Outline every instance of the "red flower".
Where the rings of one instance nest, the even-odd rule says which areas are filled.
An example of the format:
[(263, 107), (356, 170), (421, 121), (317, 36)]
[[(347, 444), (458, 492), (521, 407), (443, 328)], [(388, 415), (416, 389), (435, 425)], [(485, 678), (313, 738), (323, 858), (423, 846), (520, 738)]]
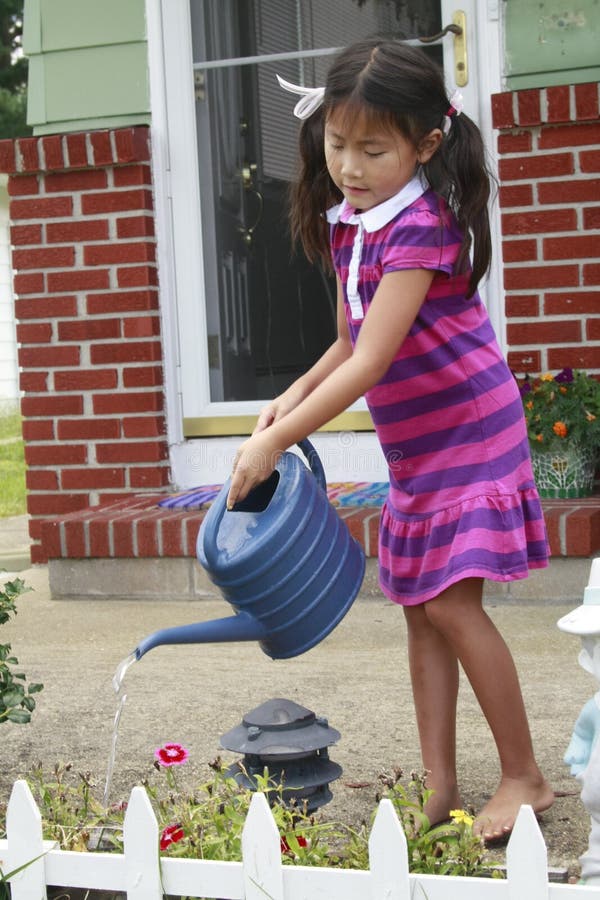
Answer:
[(182, 840), (185, 836), (183, 829), (179, 824), (175, 824), (166, 827), (163, 831), (160, 838), (160, 850), (165, 850), (172, 844)]
[[(294, 854), (289, 845), (285, 836), (281, 836), (280, 841), (280, 847), (281, 853), (286, 855), (293, 856)], [(308, 846), (308, 841), (304, 836), (300, 835), (295, 835), (298, 846), (304, 848)]]
[(161, 747), (156, 749), (154, 754), (161, 766), (168, 767), (185, 763), (189, 756), (189, 751), (181, 745), (174, 743), (168, 743)]
[(565, 423), (561, 421), (556, 421), (553, 426), (553, 431), (558, 437), (562, 438), (566, 437), (568, 433), (568, 429)]

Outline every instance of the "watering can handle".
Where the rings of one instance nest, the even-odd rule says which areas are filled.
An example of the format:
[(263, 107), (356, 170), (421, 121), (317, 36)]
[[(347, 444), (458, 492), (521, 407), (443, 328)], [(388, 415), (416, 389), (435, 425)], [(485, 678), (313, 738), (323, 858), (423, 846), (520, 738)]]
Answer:
[[(214, 517), (207, 518), (203, 539), (203, 547), (206, 558), (210, 565), (216, 565), (216, 539), (220, 524), (226, 509), (224, 501), (218, 508), (217, 513)], [(303, 451), (312, 472), (320, 488), (326, 491), (326, 478), (323, 466), (315, 448), (307, 438), (297, 443), (298, 447)]]

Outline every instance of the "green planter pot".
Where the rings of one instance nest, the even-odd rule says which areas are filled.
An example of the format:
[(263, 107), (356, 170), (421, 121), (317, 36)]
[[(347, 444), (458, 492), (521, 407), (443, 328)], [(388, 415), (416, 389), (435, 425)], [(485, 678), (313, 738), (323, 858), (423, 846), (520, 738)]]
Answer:
[(571, 443), (554, 449), (542, 449), (538, 446), (530, 445), (533, 472), (538, 492), (542, 498), (579, 498), (593, 495), (595, 470), (598, 457), (597, 448)]

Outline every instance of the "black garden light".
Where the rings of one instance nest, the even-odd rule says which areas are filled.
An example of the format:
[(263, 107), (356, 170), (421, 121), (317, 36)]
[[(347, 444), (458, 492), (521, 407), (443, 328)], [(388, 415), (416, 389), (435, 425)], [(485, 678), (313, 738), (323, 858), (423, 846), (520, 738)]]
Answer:
[(258, 790), (256, 775), (262, 776), (266, 767), (273, 783), (283, 786), (282, 799), (287, 805), (292, 801), (305, 805), (309, 813), (333, 799), (328, 783), (340, 777), (343, 768), (329, 759), (328, 747), (339, 740), (340, 733), (329, 726), (326, 719), (290, 700), (276, 698), (267, 701), (244, 715), (241, 723), (220, 738), (222, 748), (245, 754), (243, 760), (233, 763), (226, 772), (240, 784), (252, 790)]

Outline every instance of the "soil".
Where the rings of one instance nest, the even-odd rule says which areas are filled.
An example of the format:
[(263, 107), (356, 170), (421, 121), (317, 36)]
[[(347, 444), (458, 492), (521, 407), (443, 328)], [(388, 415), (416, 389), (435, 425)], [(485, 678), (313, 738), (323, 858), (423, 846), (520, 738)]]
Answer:
[[(125, 799), (134, 785), (152, 769), (154, 748), (173, 740), (189, 748), (188, 779), (202, 781), (207, 777), (207, 763), (220, 752), (227, 763), (239, 757), (219, 747), (219, 737), (239, 723), (244, 713), (273, 697), (286, 697), (326, 717), (341, 737), (330, 749), (331, 759), (343, 767), (343, 775), (332, 784), (333, 799), (319, 815), (353, 824), (368, 820), (377, 800), (379, 774), (399, 767), (407, 774), (421, 769), (406, 658), (404, 615), (368, 581), (349, 613), (332, 635), (308, 653), (287, 661), (270, 661), (254, 643), (158, 647), (129, 669), (125, 681), (127, 698), (120, 725), (115, 770), (109, 800)], [(4, 725), (5, 750), (0, 778), (0, 798), (5, 801), (14, 781), (40, 759), (49, 770), (54, 763), (71, 761), (76, 770), (91, 772), (102, 797), (116, 706), (111, 680), (118, 663), (128, 655), (142, 637), (158, 628), (228, 615), (224, 601), (50, 601), (46, 568), (35, 568), (21, 574), (34, 591), (20, 598), (17, 617), (2, 628), (2, 640), (10, 640), (27, 679), (45, 684), (30, 725)], [(579, 796), (580, 787), (562, 761), (578, 712), (599, 686), (576, 664), (580, 641), (557, 630), (555, 621), (574, 606), (531, 603), (517, 606), (498, 602), (488, 610), (509, 643), (519, 670), (539, 764), (556, 792), (556, 803), (540, 819), (550, 866), (560, 870), (559, 878), (578, 878), (578, 858), (587, 848), (590, 820)], [(458, 769), (464, 807), (477, 811), (494, 791), (499, 775), (493, 742), (468, 683), (461, 682), (458, 724)], [(504, 863), (505, 847), (490, 851), (490, 859)]]

